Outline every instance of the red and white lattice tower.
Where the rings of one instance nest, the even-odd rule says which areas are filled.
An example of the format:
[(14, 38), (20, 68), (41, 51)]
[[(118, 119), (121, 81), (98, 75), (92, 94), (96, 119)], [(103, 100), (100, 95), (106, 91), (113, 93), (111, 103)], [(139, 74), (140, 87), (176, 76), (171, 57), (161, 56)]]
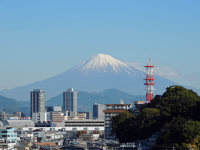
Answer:
[(151, 65), (150, 62), (150, 57), (149, 59), (149, 63), (148, 61), (147, 66), (143, 66), (146, 68), (146, 74), (145, 74), (146, 76), (144, 85), (146, 85), (146, 101), (149, 102), (154, 98), (154, 90), (155, 90), (153, 86), (156, 84), (154, 82), (155, 78), (153, 77), (154, 73), (154, 67), (156, 66)]

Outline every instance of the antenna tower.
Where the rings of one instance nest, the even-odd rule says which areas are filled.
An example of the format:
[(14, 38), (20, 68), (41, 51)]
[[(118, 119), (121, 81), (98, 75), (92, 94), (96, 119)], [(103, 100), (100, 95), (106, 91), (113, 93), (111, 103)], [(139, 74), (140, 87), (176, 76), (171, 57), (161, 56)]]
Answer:
[(147, 66), (143, 66), (146, 68), (146, 74), (145, 74), (146, 76), (144, 85), (146, 86), (146, 101), (149, 102), (154, 98), (154, 90), (155, 90), (153, 86), (156, 84), (154, 82), (155, 78), (153, 77), (154, 73), (154, 67), (156, 66), (151, 65), (150, 62), (150, 57), (149, 59), (149, 63), (148, 61)]

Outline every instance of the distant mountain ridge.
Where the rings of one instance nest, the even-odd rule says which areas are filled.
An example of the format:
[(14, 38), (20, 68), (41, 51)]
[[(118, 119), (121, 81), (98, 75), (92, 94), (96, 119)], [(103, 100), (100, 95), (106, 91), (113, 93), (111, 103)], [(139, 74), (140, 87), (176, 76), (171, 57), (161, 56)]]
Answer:
[[(78, 93), (78, 111), (92, 111), (92, 107), (95, 102), (99, 104), (113, 104), (120, 103), (120, 100), (124, 100), (125, 103), (128, 103), (133, 104), (133, 101), (138, 100), (145, 100), (145, 96), (140, 96), (142, 95), (135, 96), (119, 90), (115, 89), (110, 89), (97, 93), (91, 93), (80, 91)], [(62, 93), (52, 98), (46, 102), (46, 105), (49, 106), (62, 106), (63, 102), (63, 100)]]
[[(111, 56), (104, 54), (98, 54), (89, 58), (85, 61), (74, 67), (60, 74), (44, 80), (36, 82), (23, 86), (15, 88), (8, 90), (4, 90), (0, 91), (0, 94), (9, 97), (14, 98), (21, 101), (29, 101), (30, 97), (30, 92), (34, 89), (43, 89), (46, 93), (46, 99), (49, 99), (65, 91), (69, 88), (74, 88), (81, 91), (97, 92), (108, 89), (112, 89), (114, 88), (129, 93), (133, 95), (145, 95), (144, 78), (144, 72), (143, 72), (116, 59)], [(159, 76), (155, 76), (156, 80), (155, 82), (156, 84), (155, 88), (156, 88), (155, 94), (162, 94), (168, 86), (177, 84)]]
[(29, 102), (24, 102), (18, 101), (14, 99), (5, 97), (0, 95), (0, 110), (7, 113), (20, 112), (22, 112), (26, 114), (29, 114), (30, 104)]

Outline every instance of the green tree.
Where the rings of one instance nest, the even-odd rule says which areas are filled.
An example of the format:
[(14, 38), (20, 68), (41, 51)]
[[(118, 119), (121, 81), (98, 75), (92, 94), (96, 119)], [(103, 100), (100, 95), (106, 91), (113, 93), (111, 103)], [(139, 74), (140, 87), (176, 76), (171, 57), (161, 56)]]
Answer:
[(123, 112), (116, 116), (112, 117), (111, 121), (112, 123), (111, 122), (112, 128), (112, 134), (115, 134), (117, 130), (119, 125), (127, 119), (135, 119), (136, 117), (134, 114), (129, 112), (130, 111), (127, 111)]
[(128, 131), (131, 128), (126, 126), (127, 125), (129, 125), (130, 126), (133, 121), (134, 123), (134, 121), (136, 117), (134, 114), (129, 112), (130, 111), (126, 111), (124, 112), (123, 112), (116, 116), (112, 117), (111, 121), (112, 131), (111, 133), (116, 135), (116, 138), (120, 140), (121, 141), (125, 142), (127, 138), (127, 134), (129, 134)]
[(160, 109), (161, 113), (163, 117), (164, 121), (168, 121), (172, 119), (173, 117), (182, 116), (185, 118), (190, 119), (198, 119), (198, 118), (196, 114), (198, 110), (196, 109), (200, 108), (198, 106), (200, 102), (199, 96), (194, 92), (183, 87), (179, 86), (169, 86), (162, 96), (156, 96), (147, 107), (151, 107)]
[[(157, 129), (161, 127), (160, 124), (160, 122), (158, 121), (160, 118), (160, 111), (159, 109), (151, 108), (146, 108), (141, 111), (141, 113), (136, 117), (133, 113), (127, 112), (129, 111), (119, 114), (119, 115), (112, 118), (112, 133), (115, 134), (117, 139), (119, 139), (120, 142), (128, 142), (136, 140), (140, 140), (148, 138), (149, 136), (150, 135), (157, 131)], [(137, 133), (139, 132), (140, 134)]]

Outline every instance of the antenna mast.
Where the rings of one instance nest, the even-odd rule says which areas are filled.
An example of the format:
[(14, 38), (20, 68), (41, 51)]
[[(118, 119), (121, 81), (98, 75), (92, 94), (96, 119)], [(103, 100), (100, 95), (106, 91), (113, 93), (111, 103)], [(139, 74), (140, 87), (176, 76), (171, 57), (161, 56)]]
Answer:
[(150, 62), (150, 57), (149, 59), (149, 63), (148, 61), (147, 66), (143, 66), (146, 68), (146, 74), (145, 74), (146, 76), (144, 85), (146, 86), (146, 101), (149, 102), (154, 98), (154, 90), (155, 90), (153, 86), (156, 84), (154, 82), (155, 78), (153, 77), (154, 73), (154, 67), (156, 66), (151, 65)]

